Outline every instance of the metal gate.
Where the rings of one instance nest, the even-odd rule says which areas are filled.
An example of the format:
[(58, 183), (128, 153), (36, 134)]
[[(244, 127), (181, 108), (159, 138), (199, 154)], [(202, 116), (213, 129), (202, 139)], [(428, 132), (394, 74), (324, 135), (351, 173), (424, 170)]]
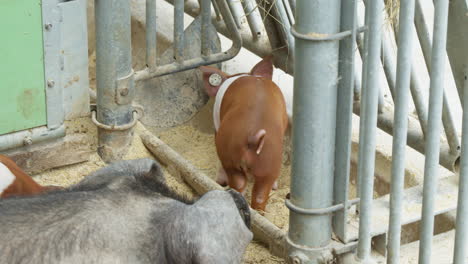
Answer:
[[(400, 1), (398, 33), (394, 35), (398, 43), (398, 52), (396, 61), (390, 50), (390, 41), (383, 32), (384, 1), (365, 1), (365, 24), (361, 25), (357, 21), (358, 1), (297, 1), (296, 5), (296, 23), (291, 31), (295, 38), (295, 82), (294, 109), (302, 109), (294, 112), (293, 159), (291, 199), (286, 203), (291, 210), (289, 235), (290, 255), (300, 263), (322, 263), (320, 257), (324, 251), (333, 250), (331, 239), (332, 229), (342, 243), (351, 244), (357, 240), (357, 256), (346, 260), (351, 263), (375, 263), (371, 256), (372, 239), (383, 234), (383, 245), (388, 250), (387, 263), (400, 263), (401, 225), (421, 221), (419, 256), (419, 263), (431, 263), (434, 216), (455, 209), (457, 204), (447, 202), (447, 196), (459, 194), (456, 227), (454, 263), (466, 263), (466, 186), (467, 138), (466, 113), (464, 109), (462, 146), (459, 141), (444, 86), (449, 0), (434, 1), (434, 26), (432, 39), (422, 11), (423, 0)], [(391, 192), (387, 197), (373, 199), (377, 126), (393, 136)], [(353, 111), (360, 114), (358, 179), (359, 199), (348, 200), (349, 173), (351, 137), (351, 119)], [(404, 189), (406, 144), (425, 155), (424, 186)], [(413, 27), (415, 27), (430, 77), (429, 102), (424, 101), (423, 88), (413, 58)], [(449, 60), (460, 63), (453, 70), (462, 105), (466, 99), (462, 91), (466, 88), (466, 73), (467, 53), (462, 53)], [(459, 188), (446, 180), (437, 180), (439, 162), (449, 170), (456, 171), (461, 166)], [(468, 11), (466, 1), (451, 1), (450, 6), (452, 19), (466, 26), (468, 19), (459, 13)], [(379, 70), (382, 66), (393, 100), (394, 106), (385, 105), (379, 81)], [(358, 236), (350, 233), (349, 207), (358, 202), (359, 225)], [(363, 58), (362, 77), (354, 66), (356, 44)], [(417, 114), (417, 118), (408, 115), (410, 91)], [(409, 213), (408, 207), (420, 205), (422, 198), (422, 210), (416, 213)], [(459, 50), (467, 43), (452, 43), (453, 47), (447, 48)], [(461, 57), (465, 62), (464, 75), (459, 74)], [(360, 98), (360, 106), (353, 105), (353, 96)], [(445, 132), (445, 138), (441, 140), (442, 126)], [(364, 31), (364, 37), (360, 36), (359, 31)], [(305, 139), (299, 135), (309, 135)], [(462, 153), (460, 166), (460, 148)]]
[[(175, 11), (174, 26), (174, 61), (166, 65), (156, 65), (155, 0), (146, 0), (146, 56), (147, 68), (134, 74), (131, 68), (129, 0), (96, 1), (98, 98), (97, 105), (97, 123), (99, 127), (100, 154), (110, 159), (115, 158), (114, 151), (126, 148), (130, 133), (129, 129), (137, 118), (131, 105), (133, 82), (230, 59), (239, 51), (241, 44), (261, 56), (271, 53), (275, 54), (275, 64), (290, 73), (294, 73), (293, 151), (291, 194), (285, 205), (291, 210), (289, 234), (283, 234), (270, 225), (253, 228), (260, 238), (268, 242), (268, 230), (275, 234), (270, 236), (277, 240), (269, 244), (289, 249), (279, 254), (293, 263), (327, 263), (333, 260), (333, 255), (345, 255), (356, 250), (356, 255), (344, 261), (359, 263), (373, 263), (371, 256), (372, 240), (378, 237), (388, 251), (387, 263), (399, 263), (401, 225), (422, 220), (419, 263), (430, 263), (431, 246), (434, 226), (434, 216), (457, 208), (457, 220), (454, 263), (465, 263), (466, 255), (468, 160), (468, 114), (464, 108), (462, 138), (460, 144), (447, 95), (444, 91), (444, 80), (445, 64), (448, 55), (462, 105), (468, 102), (467, 66), (468, 55), (464, 50), (467, 45), (468, 3), (464, 0), (434, 0), (434, 26), (432, 34), (422, 10), (424, 0), (400, 1), (398, 30), (392, 38), (384, 33), (384, 0), (361, 1), (355, 0), (260, 0), (254, 1), (213, 0), (214, 13), (210, 12), (210, 0), (166, 0), (174, 4)], [(184, 5), (191, 15), (201, 15), (204, 26), (212, 22), (219, 31), (233, 39), (233, 46), (229, 51), (208, 55), (204, 47), (200, 57), (184, 61), (181, 40)], [(391, 192), (389, 196), (373, 198), (377, 127), (393, 136)], [(351, 149), (351, 121), (353, 112), (360, 115), (358, 180), (359, 198), (352, 200), (348, 199)], [(425, 155), (424, 185), (405, 189), (404, 185), (406, 145)], [(412, 58), (413, 30), (417, 33), (430, 79), (429, 89), (425, 88), (416, 70), (418, 66)], [(451, 171), (461, 172), (459, 184), (437, 178), (439, 164)], [(393, 100), (390, 104), (384, 98), (380, 80), (383, 75)], [(409, 115), (410, 92), (417, 116)], [(350, 220), (350, 208), (356, 205), (358, 218)], [(421, 206), (421, 211), (408, 214), (406, 209), (410, 206)], [(393, 38), (397, 40), (398, 52), (396, 57), (391, 50)], [(458, 196), (458, 205), (447, 201), (447, 195)], [(355, 66), (357, 55), (363, 59), (362, 68)], [(350, 222), (360, 226), (354, 233)], [(425, 100), (424, 93), (429, 90), (429, 101)], [(106, 92), (116, 96), (103, 96)], [(202, 37), (206, 27), (202, 26)], [(338, 239), (332, 239), (332, 232)]]

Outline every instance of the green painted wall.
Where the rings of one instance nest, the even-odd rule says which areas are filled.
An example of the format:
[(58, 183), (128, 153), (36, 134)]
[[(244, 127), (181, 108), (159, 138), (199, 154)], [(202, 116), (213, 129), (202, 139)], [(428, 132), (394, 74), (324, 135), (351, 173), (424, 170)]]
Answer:
[(42, 29), (41, 0), (0, 0), (0, 121), (0, 135), (3, 134), (44, 125), (46, 124), (46, 106), (44, 72), (44, 65)]

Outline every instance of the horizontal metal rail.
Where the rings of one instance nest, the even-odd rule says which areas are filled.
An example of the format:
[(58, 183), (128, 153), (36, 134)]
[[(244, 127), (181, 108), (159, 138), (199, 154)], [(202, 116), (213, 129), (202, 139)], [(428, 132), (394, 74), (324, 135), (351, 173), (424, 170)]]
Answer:
[(44, 126), (31, 129), (8, 134), (0, 136), (0, 151), (26, 146), (49, 140), (60, 138), (65, 136), (65, 125), (62, 125), (55, 129), (51, 130)]

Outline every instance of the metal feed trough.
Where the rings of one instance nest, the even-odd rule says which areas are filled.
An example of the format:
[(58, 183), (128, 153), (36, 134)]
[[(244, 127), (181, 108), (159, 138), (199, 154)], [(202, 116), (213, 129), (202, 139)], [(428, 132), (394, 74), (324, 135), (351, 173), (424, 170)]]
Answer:
[[(400, 1), (398, 31), (386, 24), (388, 14), (383, 0), (362, 1), (318, 0), (265, 0), (249, 1), (213, 0), (213, 13), (209, 0), (168, 0), (174, 7), (174, 60), (168, 64), (156, 65), (156, 49), (155, 0), (146, 0), (146, 57), (147, 69), (133, 73), (131, 68), (129, 0), (96, 1), (98, 99), (97, 106), (97, 122), (105, 125), (99, 128), (100, 154), (111, 159), (118, 156), (119, 149), (125, 149), (130, 137), (130, 130), (114, 131), (137, 118), (131, 105), (133, 82), (227, 60), (236, 55), (242, 45), (260, 56), (274, 53), (276, 66), (294, 75), (293, 148), (291, 195), (285, 204), (290, 210), (290, 231), (286, 234), (257, 214), (253, 214), (253, 229), (257, 239), (266, 242), (274, 254), (282, 256), (292, 263), (330, 263), (336, 257), (343, 263), (377, 263), (371, 255), (372, 245), (383, 248), (386, 263), (400, 263), (402, 225), (421, 221), (419, 263), (431, 263), (434, 216), (457, 209), (454, 263), (467, 263), (468, 194), (466, 190), (468, 183), (468, 113), (464, 108), (461, 144), (457, 132), (443, 78), (451, 78), (456, 85), (462, 106), (468, 103), (467, 65), (468, 25), (468, 3), (464, 0), (434, 0), (434, 27), (431, 32), (423, 7), (429, 3), (419, 0)], [(390, 194), (373, 199), (377, 127), (393, 136)], [(146, 134), (143, 138), (147, 146), (162, 159), (181, 167), (181, 173), (198, 192), (219, 187), (150, 135)], [(184, 6), (191, 16), (201, 15), (201, 56), (185, 60), (183, 54), (183, 18)], [(424, 185), (404, 189), (406, 146), (425, 154)], [(360, 115), (358, 179), (358, 199), (349, 200), (349, 186), (352, 121), (353, 112)], [(209, 23), (234, 41), (229, 51), (209, 54), (205, 37)], [(420, 76), (413, 54), (414, 39), (417, 35), (429, 76)], [(460, 174), (459, 182), (437, 178), (439, 165)], [(452, 76), (444, 76), (447, 57), (451, 67)], [(390, 92), (392, 101), (383, 97), (386, 86)], [(411, 102), (415, 107), (416, 115), (408, 115)], [(103, 95), (108, 93), (115, 94), (117, 99)], [(423, 97), (429, 90), (429, 102)], [(417, 213), (409, 207), (421, 208)], [(357, 66), (356, 61), (362, 61), (362, 67)], [(427, 88), (424, 84), (425, 77), (429, 83)], [(393, 47), (398, 47), (396, 57)], [(441, 137), (442, 126), (445, 134)]]

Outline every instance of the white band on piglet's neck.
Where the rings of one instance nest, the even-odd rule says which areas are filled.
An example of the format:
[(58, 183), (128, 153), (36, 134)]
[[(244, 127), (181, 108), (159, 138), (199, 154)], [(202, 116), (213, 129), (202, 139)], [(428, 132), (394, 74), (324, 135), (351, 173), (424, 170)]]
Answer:
[(213, 111), (213, 119), (216, 132), (217, 131), (218, 131), (220, 123), (220, 109), (221, 105), (224, 95), (231, 84), (236, 80), (241, 77), (247, 76), (251, 76), (248, 74), (240, 74), (242, 75), (237, 75), (229, 78), (224, 81), (221, 85), (216, 95), (215, 100)]

